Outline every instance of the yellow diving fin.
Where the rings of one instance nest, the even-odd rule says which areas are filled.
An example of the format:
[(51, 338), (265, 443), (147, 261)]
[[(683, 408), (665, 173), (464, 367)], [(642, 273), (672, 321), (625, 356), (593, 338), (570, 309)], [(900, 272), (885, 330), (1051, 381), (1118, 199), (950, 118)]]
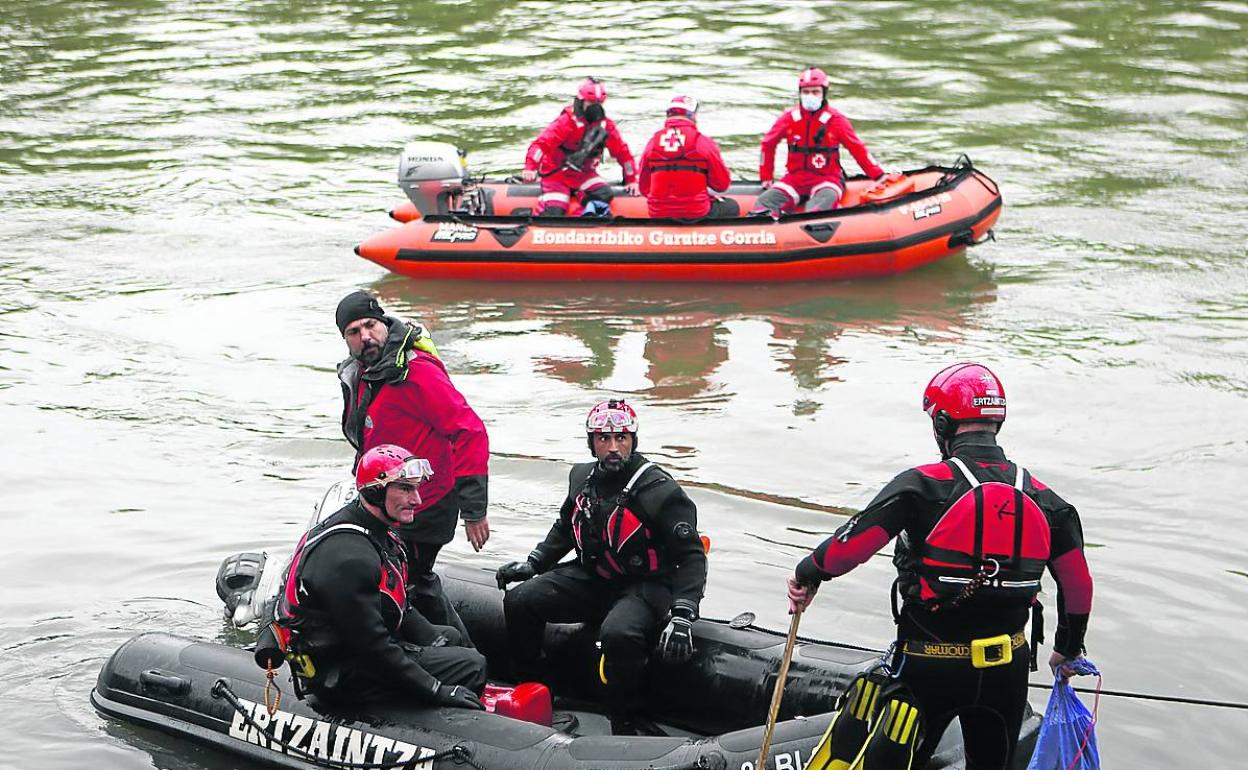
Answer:
[(891, 694), (891, 698), (885, 700), (872, 721), (870, 734), (861, 751), (850, 766), (850, 770), (910, 770), (916, 749), (923, 736), (923, 716), (914, 702), (899, 694)]
[(845, 692), (841, 697), (837, 713), (805, 766), (803, 770), (848, 770), (859, 755), (868, 737), (870, 720), (874, 712), (880, 691), (890, 681), (887, 675), (876, 670), (861, 673), (851, 681)]

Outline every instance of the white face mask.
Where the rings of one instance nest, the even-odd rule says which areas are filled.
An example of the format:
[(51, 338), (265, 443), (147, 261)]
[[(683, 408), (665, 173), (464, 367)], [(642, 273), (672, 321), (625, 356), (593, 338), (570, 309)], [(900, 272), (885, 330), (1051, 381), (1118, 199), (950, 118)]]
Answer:
[(823, 102), (823, 97), (819, 95), (803, 94), (800, 97), (800, 103), (803, 108), (809, 111), (815, 111), (819, 109)]

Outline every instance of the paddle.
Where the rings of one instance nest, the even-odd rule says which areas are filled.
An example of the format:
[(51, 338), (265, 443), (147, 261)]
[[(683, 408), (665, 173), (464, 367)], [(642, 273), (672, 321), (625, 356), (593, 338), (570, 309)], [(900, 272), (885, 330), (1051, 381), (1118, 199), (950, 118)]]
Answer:
[(755, 766), (755, 770), (764, 770), (772, 739), (791, 661), (802, 611), (802, 607), (798, 606), (792, 616), (784, 653), (774, 688), (767, 721), (759, 756)]

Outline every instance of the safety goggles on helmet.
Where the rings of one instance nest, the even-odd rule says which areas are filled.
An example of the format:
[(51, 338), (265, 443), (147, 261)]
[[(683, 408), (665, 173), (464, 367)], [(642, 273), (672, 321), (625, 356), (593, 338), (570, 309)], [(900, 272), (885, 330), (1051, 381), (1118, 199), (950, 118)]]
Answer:
[(596, 405), (590, 412), (586, 420), (586, 433), (615, 433), (619, 432), (632, 433), (637, 433), (637, 417), (635, 411), (622, 400), (611, 400)]
[(435, 474), (428, 460), (411, 456), (395, 469), (378, 471), (374, 481), (367, 484), (362, 488), (373, 488), (384, 487), (392, 483), (403, 481), (411, 482), (418, 486), (430, 479)]

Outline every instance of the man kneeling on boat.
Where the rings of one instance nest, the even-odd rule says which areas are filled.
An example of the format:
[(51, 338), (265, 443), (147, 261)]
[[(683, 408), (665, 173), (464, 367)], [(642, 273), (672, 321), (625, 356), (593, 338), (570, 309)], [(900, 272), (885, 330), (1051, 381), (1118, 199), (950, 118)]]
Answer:
[(602, 82), (592, 77), (582, 83), (572, 104), (564, 109), (531, 144), (526, 154), (522, 178), (526, 183), (541, 179), (541, 192), (534, 215), (563, 216), (567, 214), (572, 194), (579, 194), (583, 205), (596, 201), (608, 205), (613, 196), (609, 182), (596, 172), (604, 147), (622, 167), (627, 194), (638, 194), (637, 175), (632, 154), (613, 121), (606, 116), (603, 104), (608, 95)]
[(711, 191), (724, 193), (731, 183), (730, 174), (714, 141), (698, 129), (696, 121), (698, 102), (694, 97), (674, 96), (667, 108), (665, 125), (655, 133), (645, 148), (640, 163), (639, 188), (646, 197), (649, 216), (688, 219), (698, 219), (706, 217), (734, 217), (740, 214), (736, 201), (711, 196)]
[(450, 626), (434, 626), (409, 604), (406, 585), (408, 555), (394, 528), (412, 522), (421, 503), (419, 486), (433, 475), (429, 463), (394, 445), (382, 445), (365, 452), (356, 469), (356, 485), (360, 496), (307, 532), (296, 547), (287, 570), (271, 627), (278, 651), (261, 639), (256, 658), (263, 665), (280, 663), (283, 655), (290, 663), (299, 687), (334, 705), (354, 705), (382, 699), (409, 698), (430, 705), (482, 709), (478, 696), (485, 684), (485, 658), (466, 646), (459, 632)]
[[(656, 643), (666, 661), (685, 662), (693, 655), (692, 629), (705, 588), (707, 562), (698, 532), (696, 507), (669, 474), (636, 452), (638, 422), (634, 410), (621, 399), (596, 404), (587, 417), (586, 428), (589, 448), (596, 460), (572, 466), (568, 494), (548, 535), (522, 562), (507, 563), (496, 572), (500, 590), (510, 583), (525, 581), (505, 595), (504, 606), (509, 643), (522, 678), (538, 673), (545, 623), (599, 622), (602, 656), (599, 671), (606, 685), (609, 714), (614, 735), (655, 734), (658, 728), (638, 716), (644, 668)], [(574, 548), (577, 559), (561, 564), (555, 564)]]

